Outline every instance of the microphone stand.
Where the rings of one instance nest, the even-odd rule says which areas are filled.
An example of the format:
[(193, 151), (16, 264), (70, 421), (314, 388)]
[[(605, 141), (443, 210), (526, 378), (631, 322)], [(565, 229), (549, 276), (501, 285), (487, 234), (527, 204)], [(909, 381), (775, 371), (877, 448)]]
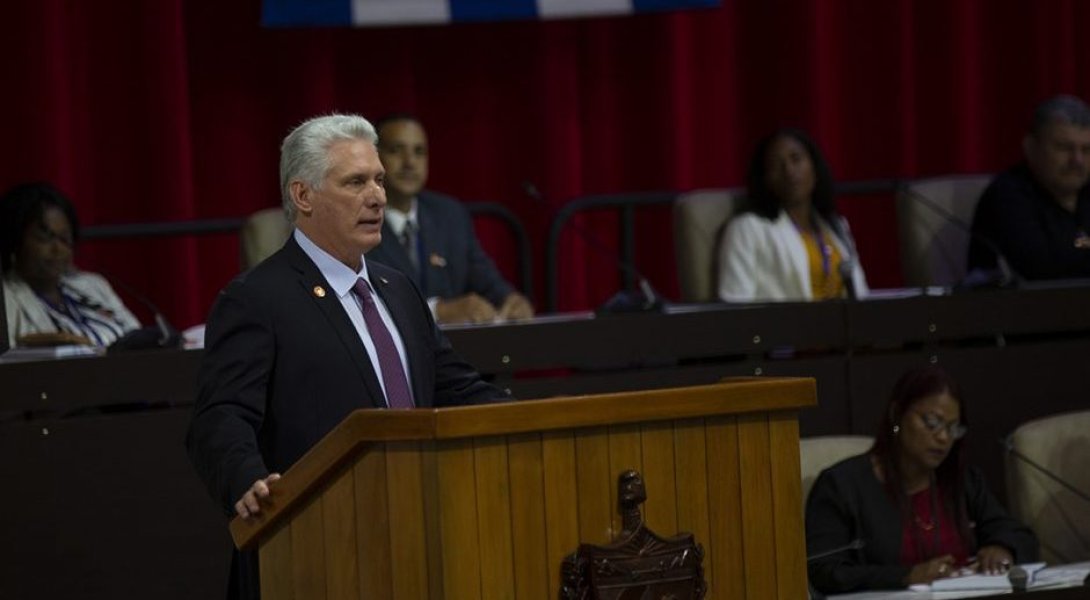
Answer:
[[(997, 244), (987, 237), (972, 229), (970, 225), (941, 205), (925, 195), (915, 190), (909, 184), (900, 184), (899, 191), (909, 196), (945, 221), (968, 235), (970, 241), (979, 243), (996, 256), (996, 270), (975, 269), (967, 273), (964, 278), (956, 287), (972, 289), (994, 285), (1001, 288), (1016, 287), (1025, 279), (1012, 269)], [(944, 252), (940, 252), (948, 267), (954, 267), (956, 263)]]
[(181, 337), (178, 331), (172, 326), (158, 307), (145, 296), (129, 285), (108, 272), (99, 271), (104, 275), (115, 285), (120, 288), (152, 313), (155, 327), (143, 327), (127, 332), (107, 347), (107, 353), (115, 353), (121, 351), (156, 348), (178, 348), (181, 344)]
[(845, 545), (810, 555), (806, 559), (807, 563), (851, 550), (860, 550), (866, 545), (864, 540), (857, 538)]
[(997, 440), (1012, 456), (1029, 465), (1053, 481), (1069, 491), (1082, 500), (1090, 503), (1090, 495), (1074, 486), (1047, 468), (1033, 460), (1018, 450), (1014, 448), (1013, 441), (1008, 437)]
[[(1027, 464), (1054, 482), (1070, 492), (1080, 499), (1085, 502), (1090, 503), (1090, 496), (1086, 492), (1075, 487), (1070, 483), (1049, 469), (1033, 460), (1018, 450), (1014, 448), (1013, 440), (1009, 437), (998, 439), (999, 443), (1003, 446), (1005, 450), (1017, 459)], [(1077, 529), (1073, 528), (1069, 531), (1079, 539), (1083, 546), (1087, 546), (1087, 541)]]
[[(591, 232), (584, 228), (576, 220), (571, 220), (569, 224), (583, 242), (601, 256), (608, 258), (615, 262), (618, 268), (636, 280), (639, 290), (620, 290), (616, 293), (595, 311), (597, 315), (639, 312), (661, 312), (665, 306), (663, 299), (655, 290), (648, 280), (634, 265), (618, 256), (615, 251), (606, 247)], [(523, 185), (524, 193), (539, 204), (545, 205), (545, 200), (539, 189), (531, 182), (525, 181)]]
[[(845, 545), (811, 555), (807, 556), (806, 561), (807, 563), (851, 550), (861, 550), (865, 545), (864, 540), (858, 538)], [(813, 600), (824, 600), (825, 594), (815, 588), (808, 578), (807, 583), (809, 599)]]

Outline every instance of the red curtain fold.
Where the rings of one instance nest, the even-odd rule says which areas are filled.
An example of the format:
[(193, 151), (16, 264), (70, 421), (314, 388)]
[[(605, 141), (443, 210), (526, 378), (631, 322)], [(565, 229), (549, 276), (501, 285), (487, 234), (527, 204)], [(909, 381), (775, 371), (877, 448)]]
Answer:
[[(839, 180), (906, 177), (999, 170), (1015, 160), (1030, 112), (1038, 101), (1060, 92), (1090, 97), (1089, 54), (1078, 46), (1077, 25), (1090, 22), (1090, 4), (1074, 0), (730, 1), (718, 9), (619, 18), (374, 29), (269, 30), (258, 27), (259, 2), (12, 0), (3, 10), (6, 33), (0, 40), (0, 71), (4, 76), (5, 143), (0, 150), (0, 187), (39, 178), (53, 181), (73, 197), (85, 225), (241, 216), (278, 203), (278, 142), (293, 125), (310, 115), (339, 109), (376, 117), (391, 111), (415, 111), (427, 125), (432, 145), (431, 187), (465, 199), (502, 202), (523, 219), (533, 241), (537, 300), (542, 303), (545, 234), (553, 211), (580, 194), (739, 186), (755, 140), (780, 125), (799, 126), (815, 135)], [(238, 272), (237, 237), (227, 234), (194, 238), (87, 242), (78, 248), (78, 263), (142, 290), (181, 326), (202, 322), (217, 290)], [(888, 198), (857, 198), (844, 201), (872, 286), (900, 283), (893, 207)], [(615, 265), (566, 234), (562, 254), (560, 305), (565, 310), (593, 307), (614, 292), (617, 282)], [(669, 210), (663, 207), (639, 216), (637, 264), (666, 295), (677, 295)], [(487, 224), (481, 235), (503, 269), (514, 279), (513, 246), (502, 230)], [(589, 214), (579, 220), (608, 244), (616, 244), (615, 217)], [(524, 196), (522, 182), (533, 182), (548, 198), (544, 206)]]

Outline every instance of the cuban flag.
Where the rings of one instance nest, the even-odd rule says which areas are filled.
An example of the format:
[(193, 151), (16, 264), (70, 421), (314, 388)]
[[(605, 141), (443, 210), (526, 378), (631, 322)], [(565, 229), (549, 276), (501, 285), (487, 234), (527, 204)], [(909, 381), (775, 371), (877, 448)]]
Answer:
[(719, 6), (719, 0), (263, 0), (262, 24), (269, 27), (340, 26), (368, 27), (373, 26), (415, 25), (489, 21), (621, 15), (647, 12)]

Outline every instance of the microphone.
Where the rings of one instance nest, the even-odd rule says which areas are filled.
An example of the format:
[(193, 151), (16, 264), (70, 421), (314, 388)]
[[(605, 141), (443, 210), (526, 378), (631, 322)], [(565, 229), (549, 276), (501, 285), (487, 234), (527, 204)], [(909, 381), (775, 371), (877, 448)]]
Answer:
[(865, 547), (865, 543), (864, 540), (857, 538), (845, 545), (841, 546), (825, 551), (820, 552), (807, 556), (807, 563), (851, 550), (859, 550)]
[[(574, 219), (568, 222), (581, 239), (599, 255), (614, 261), (619, 269), (629, 275), (637, 281), (639, 291), (620, 290), (595, 311), (599, 314), (606, 314), (636, 312), (658, 312), (664, 308), (664, 302), (661, 296), (657, 293), (648, 280), (631, 262), (623, 260), (614, 250), (606, 247), (589, 231), (584, 228)], [(522, 184), (524, 192), (537, 203), (547, 206), (544, 196), (534, 184), (525, 180)]]
[[(1010, 436), (998, 438), (998, 442), (1003, 446), (1006, 452), (1028, 465), (1048, 478), (1073, 494), (1078, 498), (1085, 502), (1090, 503), (1090, 494), (1077, 488), (1058, 474), (1038, 463), (1016, 449)], [(1069, 533), (1076, 537), (1083, 546), (1087, 546), (1087, 541), (1076, 528), (1070, 528)], [(1090, 584), (1090, 576), (1087, 577), (1088, 584)]]
[[(900, 184), (899, 190), (930, 210), (945, 221), (968, 235), (971, 241), (978, 243), (995, 255), (997, 268), (993, 270), (977, 268), (967, 273), (964, 278), (956, 287), (971, 289), (993, 286), (1002, 288), (1016, 286), (1025, 280), (1009, 264), (1002, 252), (994, 241), (977, 231), (956, 215), (940, 204), (906, 184)], [(953, 271), (959, 270), (946, 252), (939, 252), (948, 266)]]
[(1029, 575), (1025, 569), (1016, 565), (1011, 568), (1008, 573), (1008, 580), (1014, 593), (1026, 592), (1029, 581)]
[(846, 254), (838, 265), (838, 273), (843, 283), (848, 300), (853, 301), (859, 300), (859, 290), (855, 287), (854, 272), (859, 259), (859, 255), (855, 245), (854, 240), (849, 231), (846, 221), (842, 221), (840, 217), (834, 217), (828, 223), (836, 238), (840, 240), (846, 249)]
[[(4, 315), (0, 319), (0, 356), (9, 350), (8, 326), (6, 315), (7, 315), (5, 293), (0, 288), (0, 315)], [(4, 281), (4, 276), (2, 262), (0, 262), (0, 281)], [(12, 323), (11, 327), (15, 327)]]
[(1011, 436), (998, 438), (999, 443), (1004, 447), (1007, 452), (1019, 460), (1027, 464), (1053, 481), (1072, 493), (1077, 497), (1086, 502), (1090, 503), (1090, 494), (1077, 488), (1054, 472), (1033, 460), (1015, 448)]
[(859, 300), (853, 276), (855, 262), (854, 258), (849, 257), (842, 260), (838, 266), (838, 271), (842, 281), (849, 300), (854, 301)]
[[(829, 550), (820, 552), (807, 556), (806, 560), (807, 564), (817, 560), (848, 551), (859, 550), (865, 547), (865, 542), (861, 539), (857, 538), (845, 545), (834, 548)], [(825, 594), (816, 588), (811, 581), (807, 581), (808, 593), (810, 600), (824, 600)]]
[(140, 328), (127, 332), (108, 346), (107, 353), (111, 354), (124, 351), (157, 348), (177, 348), (181, 346), (181, 335), (169, 322), (163, 313), (144, 295), (109, 272), (99, 271), (103, 275), (107, 276), (112, 283), (121, 289), (152, 313), (155, 325)]

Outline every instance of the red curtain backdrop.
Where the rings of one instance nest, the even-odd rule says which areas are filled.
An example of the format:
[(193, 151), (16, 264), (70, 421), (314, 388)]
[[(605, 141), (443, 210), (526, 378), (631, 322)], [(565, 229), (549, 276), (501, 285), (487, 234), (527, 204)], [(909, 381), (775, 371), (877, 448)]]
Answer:
[[(544, 243), (551, 212), (581, 194), (740, 186), (751, 147), (760, 136), (781, 125), (800, 126), (815, 135), (839, 181), (995, 171), (1018, 159), (1021, 139), (1033, 105), (1056, 92), (1090, 97), (1090, 52), (1077, 43), (1077, 33), (1090, 19), (1090, 4), (1079, 0), (744, 0), (725, 0), (719, 9), (622, 18), (375, 29), (270, 30), (259, 27), (259, 0), (228, 2), (214, 0), (12, 0), (3, 4), (5, 35), (0, 37), (4, 133), (0, 156), (0, 188), (28, 180), (51, 180), (73, 197), (84, 225), (237, 217), (278, 204), (277, 144), (291, 127), (308, 116), (335, 110), (375, 117), (390, 111), (414, 111), (428, 127), (432, 148), (431, 187), (465, 199), (502, 202), (523, 219), (533, 239), (537, 300), (543, 301)], [(225, 234), (201, 237), (87, 242), (78, 247), (77, 262), (145, 292), (179, 327), (202, 322), (218, 290), (239, 271), (237, 237)], [(872, 287), (900, 283), (893, 212), (888, 197), (844, 202)], [(616, 289), (615, 266), (569, 235), (564, 241), (560, 306), (567, 310), (595, 306)], [(674, 297), (677, 290), (668, 208), (639, 217), (637, 262), (655, 286)], [(482, 237), (505, 271), (514, 278), (513, 247), (497, 227), (486, 226)], [(609, 244), (617, 242), (613, 217), (587, 215), (582, 222)], [(522, 181), (534, 182), (548, 199), (544, 207), (523, 195)]]

